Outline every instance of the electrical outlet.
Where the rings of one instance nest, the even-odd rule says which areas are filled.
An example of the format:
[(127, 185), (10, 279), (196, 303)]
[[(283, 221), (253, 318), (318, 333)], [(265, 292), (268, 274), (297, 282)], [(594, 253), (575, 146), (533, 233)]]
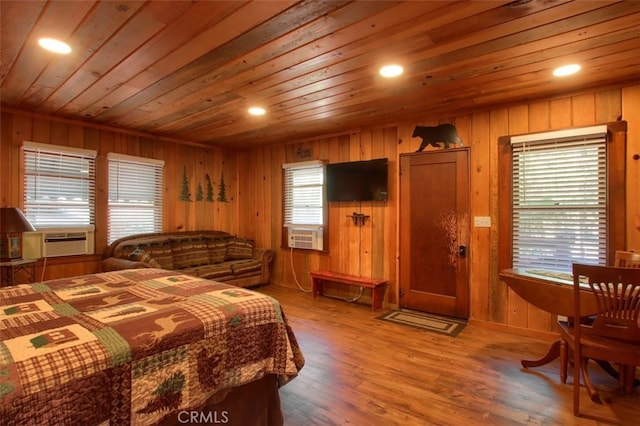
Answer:
[(491, 217), (487, 216), (478, 216), (474, 217), (474, 226), (477, 228), (484, 228), (491, 227)]

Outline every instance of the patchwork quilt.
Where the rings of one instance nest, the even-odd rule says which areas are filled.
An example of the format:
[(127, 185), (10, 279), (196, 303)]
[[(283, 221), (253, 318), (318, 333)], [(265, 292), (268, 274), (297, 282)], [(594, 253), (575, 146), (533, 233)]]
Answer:
[(0, 420), (7, 425), (79, 424), (144, 425), (156, 424), (181, 410), (195, 409), (208, 400), (224, 397), (229, 390), (271, 374), (278, 375), (280, 386), (296, 376), (304, 364), (304, 359), (282, 309), (275, 299), (254, 291), (160, 269), (135, 269), (95, 274), (15, 286), (0, 289)]

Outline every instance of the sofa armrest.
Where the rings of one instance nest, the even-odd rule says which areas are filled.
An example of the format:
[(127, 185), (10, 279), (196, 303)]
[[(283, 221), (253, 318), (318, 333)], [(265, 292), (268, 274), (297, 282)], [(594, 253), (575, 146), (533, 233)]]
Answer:
[(127, 269), (138, 269), (147, 268), (151, 267), (146, 263), (122, 258), (111, 257), (102, 260), (101, 267), (101, 272), (113, 271)]
[(271, 264), (274, 256), (274, 252), (270, 249), (258, 248), (253, 248), (253, 258), (261, 261), (261, 283), (268, 284), (270, 280), (271, 268)]

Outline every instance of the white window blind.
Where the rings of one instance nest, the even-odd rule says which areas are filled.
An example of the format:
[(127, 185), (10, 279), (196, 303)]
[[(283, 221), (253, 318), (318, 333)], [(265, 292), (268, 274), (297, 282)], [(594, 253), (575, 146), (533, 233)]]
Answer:
[(324, 226), (324, 165), (318, 161), (310, 161), (295, 163), (283, 164), (284, 174), (284, 226), (310, 225), (317, 226)]
[(108, 209), (108, 243), (112, 242), (119, 238), (140, 233), (162, 232), (163, 198), (163, 172), (164, 162), (159, 160), (109, 153), (107, 157), (108, 161), (108, 180), (109, 184)]
[(606, 234), (607, 217), (606, 126), (572, 130), (569, 134), (561, 132), (550, 132), (511, 139), (513, 156), (513, 267), (536, 268), (570, 272), (572, 263), (576, 262), (596, 264), (606, 264), (607, 243)]
[(62, 146), (51, 145), (25, 141), (23, 147), (24, 173), (24, 206), (25, 214), (36, 228), (70, 227), (91, 225), (95, 223), (95, 151)]

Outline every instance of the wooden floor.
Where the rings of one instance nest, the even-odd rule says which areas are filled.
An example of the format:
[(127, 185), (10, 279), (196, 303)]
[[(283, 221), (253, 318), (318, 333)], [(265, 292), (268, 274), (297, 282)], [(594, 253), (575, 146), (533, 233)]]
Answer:
[(603, 424), (640, 425), (640, 389), (629, 396), (618, 390), (616, 381), (594, 364), (590, 368), (594, 382), (604, 401), (603, 405), (592, 403), (584, 393), (581, 400), (583, 418), (575, 418), (572, 413), (572, 373), (564, 385), (559, 382), (559, 364), (557, 360), (543, 367), (527, 370), (520, 367), (520, 360), (536, 358), (545, 353), (549, 342), (496, 331), (480, 326), (469, 325), (456, 337), (449, 337), (377, 320), (382, 311), (373, 313), (369, 306), (325, 297), (313, 299), (311, 293), (273, 285), (257, 289), (280, 300), (307, 361), (299, 376), (280, 390), (286, 426), (334, 425), (465, 425), (592, 425)]

